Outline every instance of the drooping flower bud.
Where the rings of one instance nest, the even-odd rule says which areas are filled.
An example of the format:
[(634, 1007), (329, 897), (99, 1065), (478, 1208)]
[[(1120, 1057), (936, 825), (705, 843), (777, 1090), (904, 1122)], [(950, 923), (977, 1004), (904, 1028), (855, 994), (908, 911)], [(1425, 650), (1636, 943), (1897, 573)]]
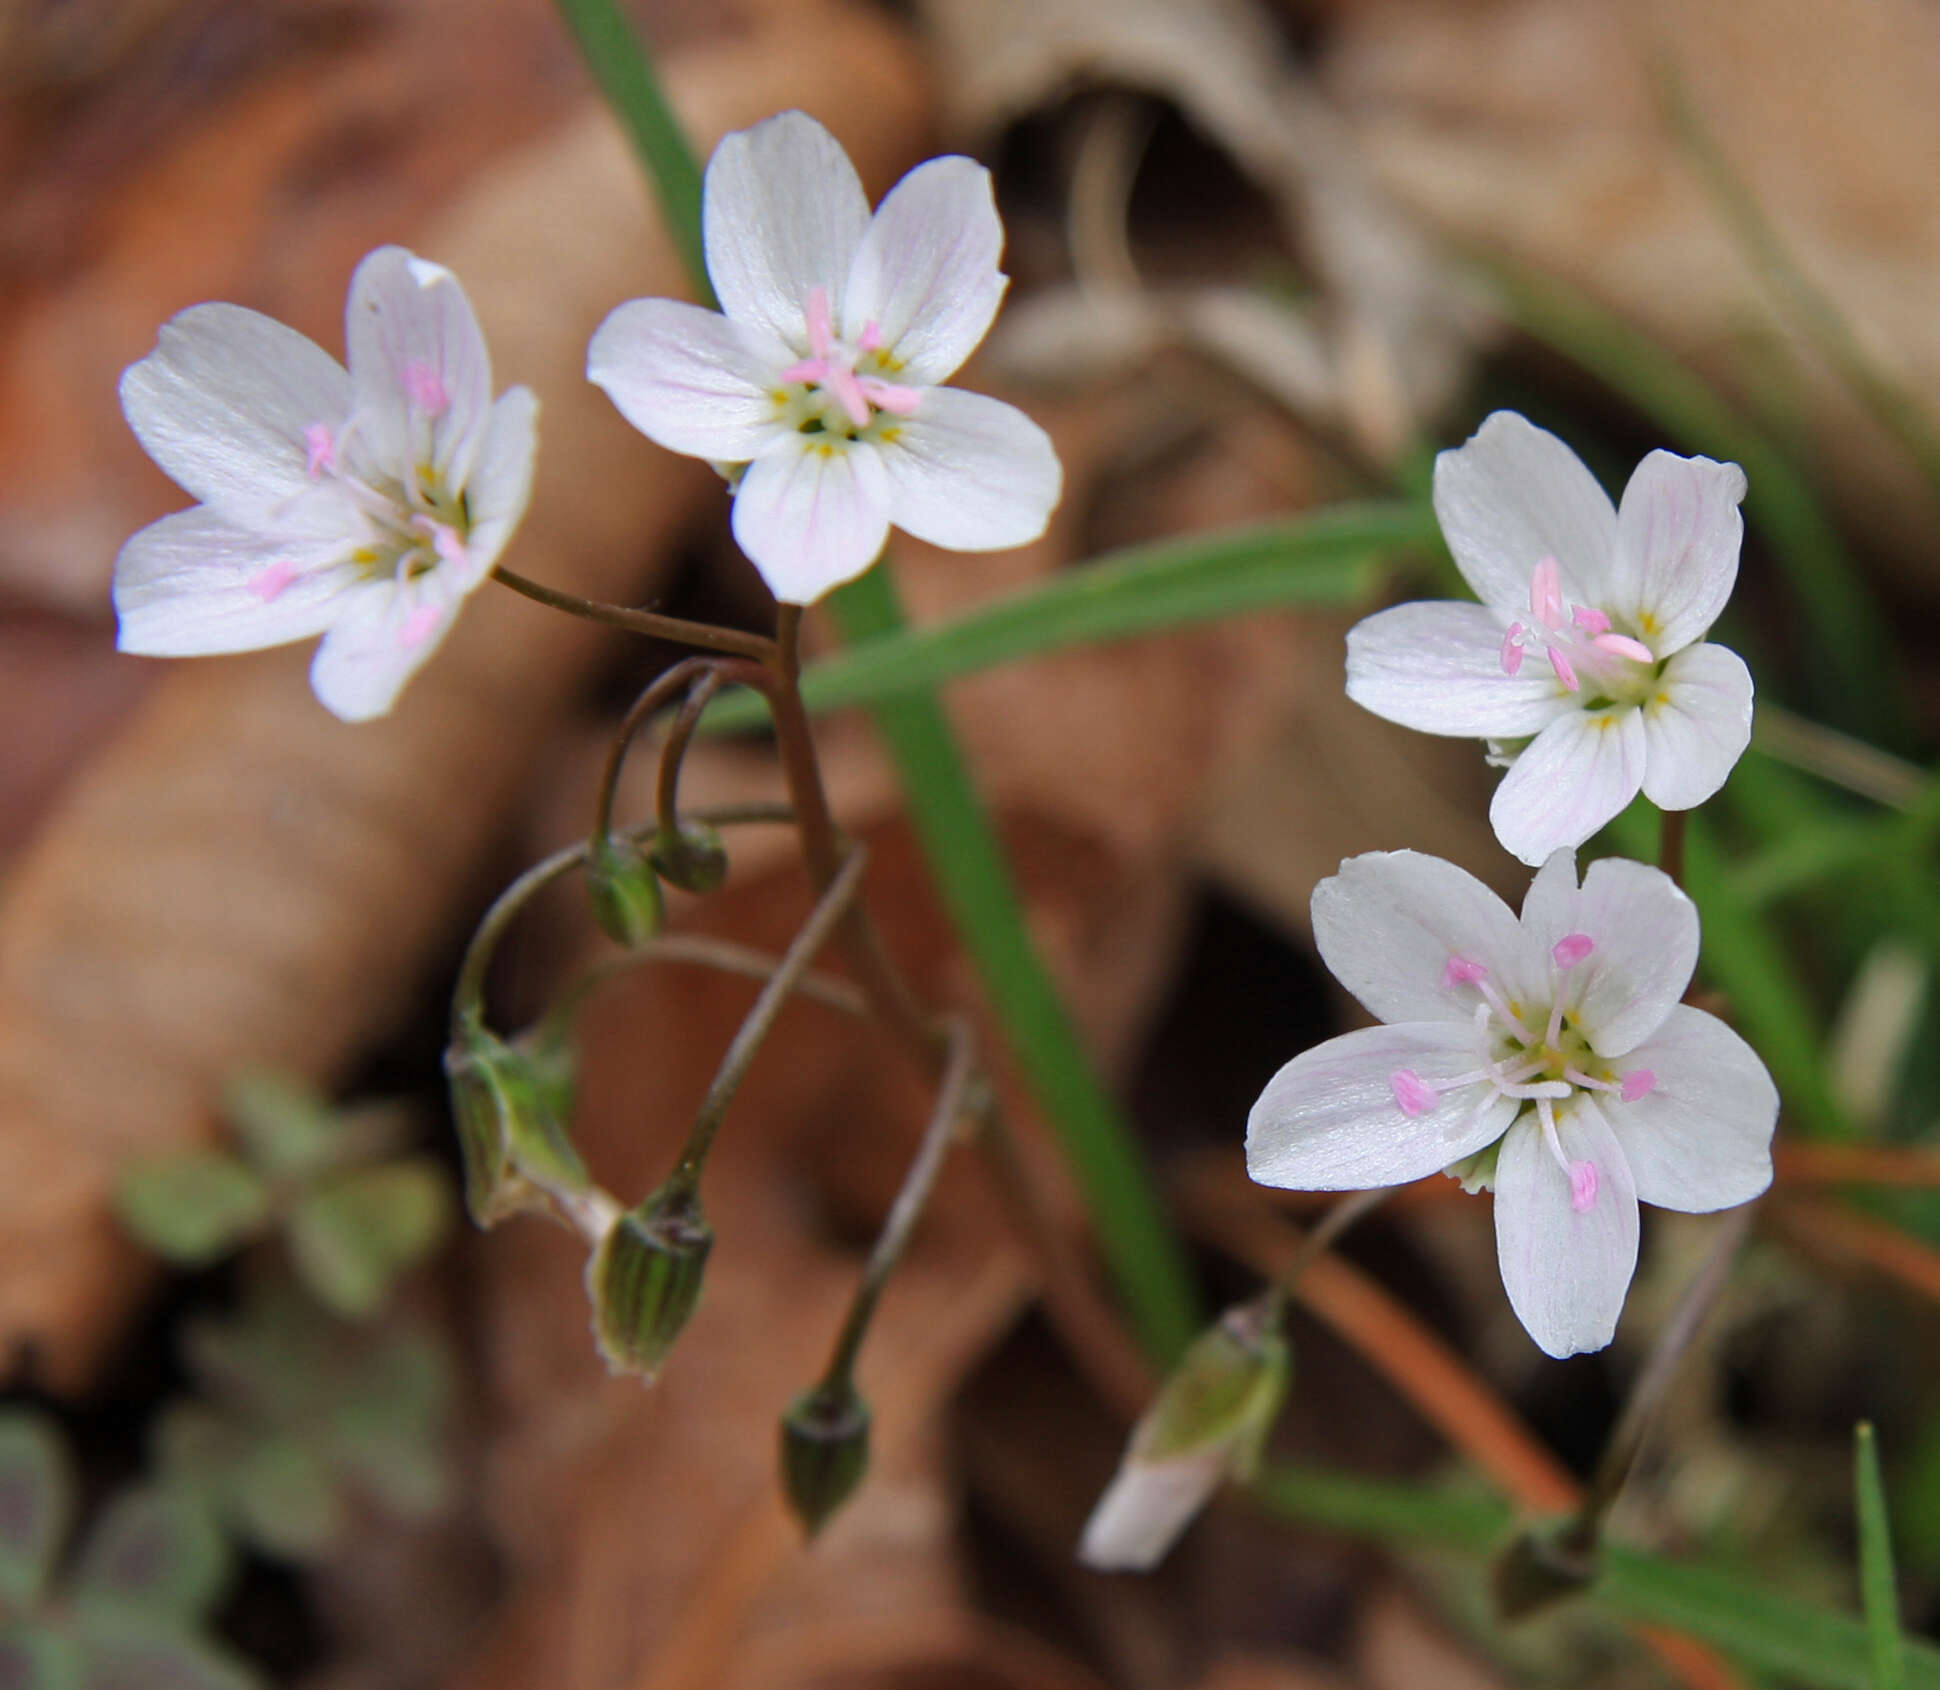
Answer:
[(791, 1508), (811, 1539), (851, 1496), (868, 1470), (871, 1410), (846, 1378), (838, 1385), (819, 1385), (797, 1396), (782, 1419), (780, 1429), (780, 1459), (785, 1492)]
[(588, 1264), (585, 1281), (593, 1307), (593, 1327), (598, 1346), (612, 1373), (636, 1373), (651, 1382), (698, 1305), (713, 1234), (691, 1189), (668, 1182), (636, 1208), (619, 1216), (607, 1231)]
[(552, 1102), (556, 1090), (524, 1054), (480, 1025), (467, 1027), (447, 1050), (445, 1060), (453, 1112), (464, 1163), (467, 1207), (476, 1223), (485, 1228), (522, 1209), (542, 1206), (541, 1187), (581, 1192), (589, 1178)]
[(665, 905), (655, 870), (644, 851), (628, 837), (608, 834), (595, 841), (587, 863), (587, 881), (593, 915), (604, 932), (622, 946), (633, 948), (656, 936), (661, 926)]
[(675, 832), (660, 830), (649, 848), (649, 858), (661, 877), (670, 884), (692, 893), (705, 894), (718, 889), (724, 881), (728, 870), (728, 855), (718, 830), (706, 823), (686, 822)]
[(1120, 1468), (1088, 1519), (1079, 1552), (1081, 1560), (1100, 1570), (1146, 1570), (1156, 1565), (1225, 1479), (1249, 1479), (1257, 1469), (1263, 1444), (1284, 1398), (1290, 1375), (1290, 1350), (1272, 1321), (1255, 1303), (1231, 1308), (1193, 1343), (1135, 1429)]

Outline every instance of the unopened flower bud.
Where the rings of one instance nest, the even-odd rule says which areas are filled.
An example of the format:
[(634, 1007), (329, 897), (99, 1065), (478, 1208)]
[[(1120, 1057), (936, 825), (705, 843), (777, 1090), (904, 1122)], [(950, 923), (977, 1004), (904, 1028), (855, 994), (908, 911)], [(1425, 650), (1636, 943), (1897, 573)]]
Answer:
[(596, 1340), (610, 1371), (653, 1378), (698, 1305), (713, 1234), (691, 1189), (663, 1187), (634, 1209), (619, 1216), (606, 1233), (589, 1262), (586, 1277)]
[(453, 1112), (463, 1156), (467, 1207), (478, 1226), (490, 1227), (513, 1212), (543, 1204), (537, 1187), (580, 1191), (588, 1185), (588, 1175), (555, 1109), (556, 1076), (542, 1073), (525, 1054), (480, 1026), (472, 1026), (447, 1049), (445, 1060)]
[(595, 841), (586, 867), (592, 913), (603, 931), (618, 943), (633, 948), (656, 936), (660, 928), (665, 907), (658, 878), (645, 852), (633, 841), (623, 836), (607, 835)]
[(717, 829), (706, 823), (686, 822), (675, 832), (663, 830), (657, 834), (649, 850), (650, 859), (662, 878), (672, 885), (692, 893), (705, 894), (718, 889), (725, 879), (729, 865), (726, 849)]
[(870, 1408), (846, 1379), (839, 1385), (820, 1385), (798, 1395), (780, 1423), (780, 1456), (784, 1486), (789, 1505), (811, 1538), (851, 1497), (867, 1471), (869, 1457)]
[(1244, 1304), (1230, 1310), (1194, 1342), (1135, 1429), (1120, 1468), (1088, 1519), (1079, 1552), (1082, 1560), (1100, 1570), (1146, 1570), (1156, 1565), (1225, 1479), (1249, 1479), (1257, 1469), (1264, 1442), (1284, 1398), (1290, 1375), (1290, 1352), (1284, 1339), (1254, 1304)]

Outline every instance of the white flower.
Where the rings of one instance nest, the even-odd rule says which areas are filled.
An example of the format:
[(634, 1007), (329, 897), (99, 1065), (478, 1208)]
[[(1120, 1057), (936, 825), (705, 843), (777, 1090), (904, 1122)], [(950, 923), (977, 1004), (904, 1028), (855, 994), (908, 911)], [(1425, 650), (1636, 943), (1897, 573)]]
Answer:
[(1699, 642), (1722, 610), (1737, 576), (1745, 477), (1738, 465), (1653, 451), (1635, 469), (1617, 509), (1569, 447), (1513, 412), (1496, 412), (1462, 448), (1438, 454), (1434, 482), (1434, 505), (1454, 560), (1482, 603), (1410, 603), (1362, 621), (1348, 636), (1347, 691), (1359, 704), (1388, 719), (1426, 732), (1489, 739), (1496, 759), (1510, 764), (1491, 804), (1491, 821), (1503, 846), (1532, 867), (1558, 848), (1578, 846), (1623, 809), (1640, 791), (1666, 811), (1691, 808), (1717, 791), (1750, 740), (1753, 686), (1744, 662), (1725, 647)]
[(859, 180), (841, 146), (813, 118), (791, 111), (723, 139), (707, 167), (703, 234), (709, 275), (725, 315), (667, 299), (634, 300), (615, 309), (592, 338), (587, 372), (633, 425), (666, 449), (710, 459), (736, 477), (733, 534), (779, 601), (807, 604), (867, 569), (882, 549), (890, 525), (951, 550), (997, 550), (1041, 535), (1060, 490), (1061, 472), (1049, 438), (1017, 409), (987, 397), (940, 386), (986, 334), (1007, 283), (997, 266), (1003, 240), (987, 171), (965, 157), (934, 158), (903, 178), (872, 217)]
[(468, 300), (452, 273), (394, 246), (373, 250), (354, 272), (345, 315), (349, 372), (309, 339), (261, 313), (224, 303), (193, 306), (162, 327), (156, 350), (124, 372), (119, 391), (127, 420), (154, 461), (201, 504), (153, 523), (124, 544), (114, 568), (120, 649), (151, 656), (190, 656), (258, 649), (324, 634), (310, 673), (318, 699), (345, 721), (379, 717), (447, 634), (462, 600), (488, 576), (529, 501), (537, 401), (522, 387), (492, 400), (489, 355)]
[(1318, 949), (1335, 976), (1385, 1025), (1347, 1034), (1296, 1057), (1272, 1079), (1248, 1119), (1247, 1158), (1254, 1180), (1291, 1189), (1356, 1189), (1399, 1184), (1445, 1170), (1472, 1189), (1493, 1186), (1499, 1263), (1511, 1305), (1537, 1344), (1554, 1357), (1600, 1348), (1610, 1341), (1636, 1261), (1639, 1201), (1695, 1214), (1743, 1204), (1766, 1188), (1779, 1097), (1761, 1060), (1717, 1018), (1679, 1002), (1699, 955), (1696, 909), (1661, 870), (1619, 858), (1594, 862), (1578, 889), (1573, 853), (1559, 850), (1534, 877), (1519, 918), (1471, 875), (1439, 859), (1408, 851), (1357, 856), (1315, 889), (1312, 908)]

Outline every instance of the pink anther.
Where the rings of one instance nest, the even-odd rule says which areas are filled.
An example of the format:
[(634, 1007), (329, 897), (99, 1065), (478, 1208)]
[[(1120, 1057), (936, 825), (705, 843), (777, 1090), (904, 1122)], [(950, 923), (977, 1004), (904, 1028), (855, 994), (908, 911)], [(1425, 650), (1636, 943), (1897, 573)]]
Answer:
[(1654, 662), (1654, 655), (1646, 645), (1630, 637), (1604, 631), (1596, 636), (1592, 643), (1599, 649), (1640, 662)]
[(450, 407), (450, 399), (439, 371), (432, 365), (422, 360), (410, 360), (404, 368), (404, 382), (406, 393), (414, 409), (428, 416), (435, 417), (443, 414)]
[(1577, 1160), (1570, 1165), (1571, 1205), (1573, 1212), (1580, 1214), (1587, 1212), (1596, 1202), (1600, 1184), (1598, 1172), (1594, 1163), (1586, 1160)]
[(1471, 984), (1485, 979), (1488, 971), (1483, 965), (1460, 957), (1451, 955), (1444, 969), (1442, 983), (1445, 989), (1464, 984)]
[(1590, 955), (1595, 947), (1595, 942), (1589, 935), (1579, 932), (1564, 936), (1553, 945), (1551, 953), (1555, 965), (1560, 969), (1567, 971)]
[(336, 467), (336, 444), (331, 429), (323, 422), (315, 422), (305, 428), (303, 437), (306, 451), (306, 471), (311, 480)]
[(1651, 1093), (1657, 1084), (1657, 1079), (1653, 1071), (1646, 1069), (1637, 1069), (1629, 1072), (1623, 1076), (1620, 1091), (1620, 1100), (1627, 1103), (1637, 1101)]
[(412, 650), (421, 647), (439, 623), (441, 613), (436, 605), (422, 604), (411, 611), (399, 628), (397, 643), (401, 649)]
[(1575, 606), (1572, 612), (1572, 619), (1578, 628), (1591, 638), (1607, 633), (1611, 626), (1610, 619), (1606, 613), (1596, 608), (1585, 606)]
[(1562, 626), (1564, 605), (1561, 589), (1559, 564), (1553, 556), (1546, 556), (1536, 565), (1531, 578), (1530, 601), (1531, 613), (1544, 628), (1554, 630)]
[(866, 321), (857, 343), (858, 350), (865, 353), (880, 351), (884, 344), (879, 324), (873, 318)]
[(860, 390), (867, 400), (878, 409), (902, 416), (913, 415), (920, 401), (919, 389), (892, 383), (875, 377), (857, 377)]
[(1526, 631), (1522, 622), (1513, 622), (1504, 634), (1500, 650), (1500, 661), (1503, 672), (1510, 677), (1516, 676), (1522, 666), (1523, 656), (1522, 638)]
[(1545, 648), (1548, 659), (1557, 678), (1566, 689), (1573, 693), (1580, 690), (1578, 678), (1568, 658), (1559, 646), (1552, 644)]
[(851, 423), (860, 428), (868, 424), (872, 413), (862, 385), (851, 368), (836, 358), (825, 359), (827, 370), (823, 380), (825, 386), (837, 399)]
[(1403, 1068), (1394, 1071), (1389, 1077), (1391, 1089), (1397, 1106), (1411, 1119), (1433, 1110), (1437, 1102), (1437, 1094), (1413, 1069)]
[(256, 573), (246, 582), (246, 590), (260, 602), (266, 605), (275, 601), (299, 574), (296, 565), (288, 560), (277, 560)]

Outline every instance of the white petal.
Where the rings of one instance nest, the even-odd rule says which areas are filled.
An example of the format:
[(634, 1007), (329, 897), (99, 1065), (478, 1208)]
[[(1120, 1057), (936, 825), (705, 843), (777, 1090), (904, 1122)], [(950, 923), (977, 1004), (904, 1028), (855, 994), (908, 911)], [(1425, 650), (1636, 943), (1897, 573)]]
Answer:
[(1495, 1177), (1495, 1217), (1499, 1266), (1512, 1308), (1542, 1351), (1557, 1358), (1604, 1348), (1612, 1338), (1635, 1267), (1639, 1232), (1637, 1196), (1623, 1150), (1602, 1114), (1581, 1094), (1557, 1112), (1558, 1140), (1570, 1163), (1589, 1163), (1595, 1170), (1594, 1197), (1580, 1213), (1574, 1205), (1572, 1179), (1551, 1152), (1532, 1108), (1502, 1141)]
[(536, 452), (537, 399), (529, 389), (521, 386), (509, 389), (493, 404), (486, 431), (465, 490), (470, 523), (466, 544), (468, 568), (475, 580), (490, 572), (524, 513), (529, 502)]
[(260, 536), (235, 527), (207, 507), (196, 507), (164, 518), (134, 534), (123, 546), (115, 564), (114, 593), (121, 650), (148, 656), (193, 656), (260, 649), (311, 637), (330, 626), (358, 577), (340, 562), (350, 544), (294, 546), (284, 538)]
[(950, 156), (930, 160), (904, 176), (879, 207), (856, 252), (840, 319), (845, 337), (855, 343), (873, 321), (892, 360), (887, 373), (924, 386), (944, 380), (962, 364), (988, 331), (1008, 282), (997, 266), (1004, 241), (988, 171), (968, 158)]
[(1641, 460), (1624, 491), (1618, 515), (1615, 561), (1608, 597), (1597, 603), (1636, 631), (1660, 658), (1700, 639), (1722, 611), (1736, 580), (1743, 529), (1739, 506), (1746, 492), (1746, 476), (1738, 465), (1657, 450)]
[(867, 199), (847, 154), (823, 126), (800, 111), (789, 111), (722, 138), (709, 163), (704, 183), (703, 226), (708, 275), (724, 312), (737, 321), (764, 328), (802, 355), (807, 352), (806, 306), (811, 287), (827, 288), (833, 321), (842, 322), (845, 281), (870, 219)]
[(1501, 1137), (1520, 1105), (1478, 1082), (1442, 1094), (1432, 1109), (1411, 1118), (1398, 1104), (1391, 1077), (1407, 1069), (1432, 1088), (1476, 1069), (1480, 1059), (1470, 1026), (1435, 1020), (1363, 1029), (1327, 1041), (1293, 1059), (1276, 1073), (1249, 1114), (1246, 1145), (1248, 1173), (1258, 1183), (1300, 1190), (1354, 1190), (1406, 1183), (1442, 1170)]
[(1553, 556), (1559, 564), (1564, 595), (1571, 601), (1599, 605), (1615, 551), (1616, 511), (1587, 468), (1561, 440), (1511, 411), (1492, 414), (1464, 447), (1440, 453), (1435, 464), (1433, 502), (1446, 541), (1465, 578), (1484, 602), (1510, 615), (1527, 615), (1532, 572), (1544, 557)]
[(1664, 872), (1650, 865), (1622, 858), (1602, 858), (1590, 866), (1577, 892), (1572, 871), (1559, 877), (1558, 868), (1572, 861), (1568, 852), (1558, 852), (1545, 864), (1525, 901), (1522, 919), (1534, 955), (1546, 967), (1552, 946), (1567, 935), (1582, 934), (1593, 940), (1593, 949), (1565, 975), (1564, 1005), (1599, 1056), (1620, 1057), (1660, 1028), (1690, 983), (1699, 952), (1699, 919), (1695, 905)]
[(282, 508), (311, 488), (304, 430), (319, 422), (336, 431), (350, 412), (350, 382), (342, 367), (307, 337), (258, 312), (227, 304), (204, 304), (185, 310), (160, 328), (156, 350), (124, 371), (119, 387), (127, 421), (151, 457), (180, 487), (245, 528), (275, 527)]
[(1649, 1069), (1657, 1082), (1647, 1095), (1631, 1103), (1611, 1102), (1605, 1107), (1632, 1169), (1639, 1200), (1661, 1207), (1700, 1214), (1746, 1202), (1766, 1189), (1772, 1178), (1770, 1148), (1779, 1107), (1779, 1097), (1765, 1064), (1739, 1035), (1706, 1012), (1679, 1004), (1655, 1036), (1629, 1052), (1624, 1070)]
[(589, 343), (587, 376), (604, 390), (631, 424), (665, 449), (725, 463), (745, 462), (760, 455), (782, 429), (777, 401), (778, 376), (794, 359), (786, 345), (768, 331), (683, 302), (647, 298), (622, 304), (605, 319)]
[(890, 484), (878, 450), (870, 445), (798, 444), (802, 437), (793, 436), (749, 465), (739, 485), (732, 513), (733, 534), (779, 602), (808, 604), (867, 569), (879, 555), (887, 537)]
[(492, 397), (491, 367), (482, 332), (463, 289), (451, 272), (393, 245), (369, 253), (353, 273), (346, 309), (346, 341), (355, 408), (353, 455), (404, 480), (428, 462), (449, 487), (464, 484), (488, 424)]
[(1504, 619), (1483, 606), (1456, 602), (1417, 602), (1397, 606), (1363, 620), (1347, 634), (1347, 696), (1375, 714), (1419, 731), (1463, 737), (1520, 738), (1535, 734), (1574, 702), (1539, 654), (1527, 660), (1514, 678), (1501, 667)]
[(1491, 802), (1490, 819), (1500, 843), (1525, 864), (1539, 865), (1558, 848), (1578, 846), (1619, 813), (1639, 792), (1645, 761), (1645, 733), (1640, 710), (1625, 705), (1592, 712), (1575, 710), (1555, 719), (1521, 752), (1498, 787)]
[(319, 647), (310, 672), (312, 688), (324, 706), (346, 722), (360, 722), (388, 714), (406, 681), (430, 659), (451, 629), (468, 587), (448, 568), (438, 568), (403, 586), (388, 580), (370, 583), (351, 593), (337, 621)]
[(1723, 784), (1750, 741), (1753, 710), (1753, 682), (1747, 666), (1735, 653), (1720, 645), (1704, 643), (1679, 651), (1665, 666), (1658, 685), (1641, 709), (1647, 738), (1643, 790), (1652, 802), (1666, 809), (1688, 809), (1711, 797)]
[(1102, 1571), (1145, 1571), (1155, 1567), (1220, 1487), (1227, 1473), (1224, 1446), (1168, 1460), (1150, 1462), (1127, 1458), (1095, 1506), (1084, 1529), (1078, 1557), (1087, 1565)]
[(1021, 545), (1041, 536), (1061, 493), (1062, 471), (1050, 438), (1021, 410), (988, 396), (947, 388), (924, 389), (915, 414), (897, 421), (884, 433), (881, 457), (890, 485), (889, 517), (893, 524), (918, 538), (948, 549), (967, 551), (995, 550)]
[(1413, 851), (1366, 853), (1344, 861), (1338, 873), (1317, 884), (1311, 903), (1316, 945), (1334, 976), (1377, 1018), (1391, 1022), (1451, 1021), (1467, 1029), (1476, 999), (1471, 987), (1452, 992), (1443, 982), (1444, 971), (1452, 957), (1480, 964), (1496, 975), (1517, 963), (1525, 944), (1515, 917), (1494, 893), (1465, 871), (1441, 859)]

